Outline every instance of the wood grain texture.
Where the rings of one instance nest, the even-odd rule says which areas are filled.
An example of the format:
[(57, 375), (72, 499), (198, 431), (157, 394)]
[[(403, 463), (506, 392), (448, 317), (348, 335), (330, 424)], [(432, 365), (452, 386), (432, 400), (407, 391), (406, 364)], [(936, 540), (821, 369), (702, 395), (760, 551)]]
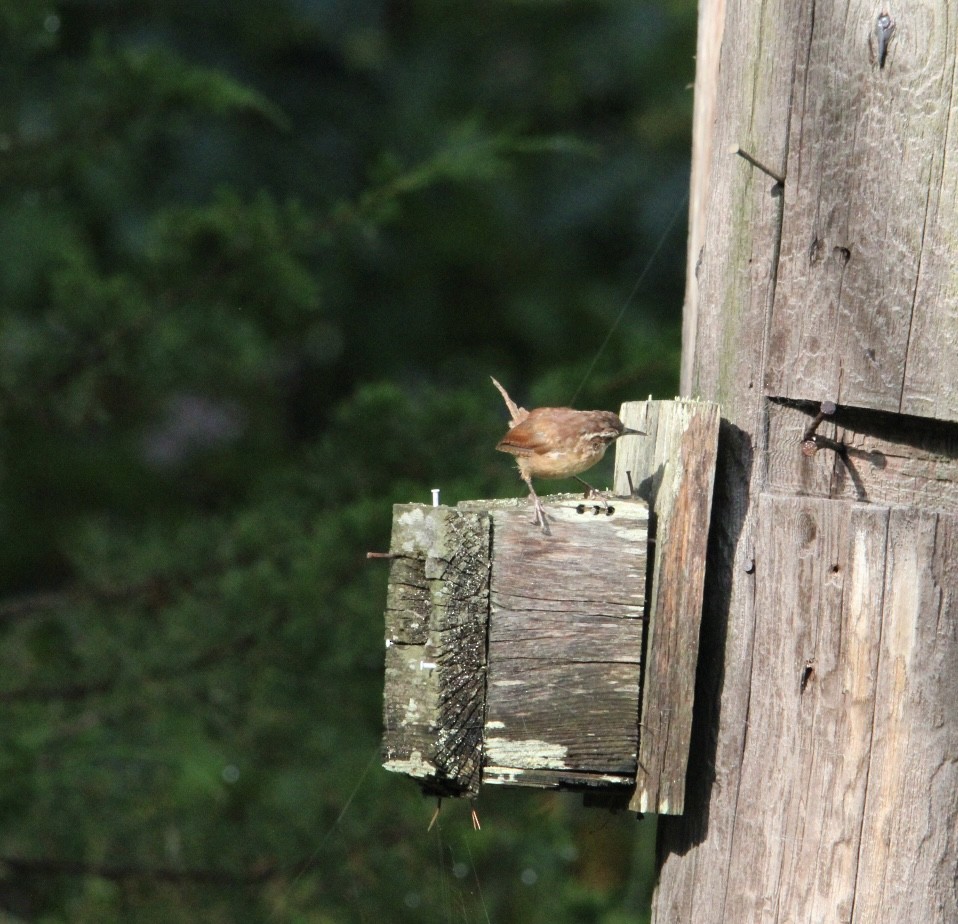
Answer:
[[(958, 727), (946, 719), (958, 696), (958, 635), (956, 629), (958, 590), (954, 518), (861, 504), (762, 495), (759, 500), (760, 553), (756, 560), (756, 637), (750, 682), (752, 710), (742, 761), (741, 793), (760, 795), (765, 811), (744, 813), (736, 820), (729, 876), (734, 883), (725, 908), (726, 921), (956, 921), (954, 834), (958, 817), (953, 795), (958, 789)], [(929, 811), (928, 793), (950, 794), (951, 810), (940, 814)]]
[(639, 682), (646, 574), (647, 504), (639, 501), (611, 499), (614, 514), (596, 513), (579, 500), (543, 499), (552, 532), (547, 536), (532, 524), (528, 504), (496, 505), (489, 510), (493, 525), (493, 563), (491, 575), (484, 781), (543, 786), (621, 785), (629, 783), (635, 773)]
[(684, 815), (659, 819), (660, 872), (652, 907), (658, 922), (694, 921), (698, 924), (725, 924), (724, 903), (730, 887), (728, 876), (734, 819), (740, 807), (738, 778), (749, 713), (749, 689), (732, 679), (748, 675), (752, 654), (754, 598), (750, 568), (755, 556), (750, 486), (758, 473), (755, 461), (761, 447), (765, 407), (763, 390), (767, 319), (775, 295), (783, 200), (775, 181), (728, 151), (735, 144), (784, 174), (789, 148), (789, 118), (795, 62), (805, 37), (807, 4), (781, 0), (758, 4), (742, 0), (699, 0), (699, 41), (719, 51), (696, 60), (695, 98), (711, 99), (712, 123), (696, 118), (695, 130), (708, 132), (708, 139), (693, 144), (697, 156), (709, 158), (693, 164), (693, 177), (703, 170), (709, 178), (696, 187), (708, 191), (690, 203), (702, 211), (689, 226), (704, 229), (688, 259), (695, 270), (687, 276), (681, 393), (720, 403), (722, 414), (707, 567)]
[(795, 76), (778, 286), (770, 327), (770, 350), (765, 386), (769, 394), (958, 420), (958, 380), (953, 367), (958, 350), (958, 271), (954, 257), (958, 231), (958, 132), (954, 112), (958, 96), (955, 48), (958, 14), (952, 0), (903, 3), (890, 10), (897, 23), (884, 69), (875, 58), (875, 22), (880, 9), (870, 0), (815, 3), (813, 25)]
[(762, 811), (743, 812), (735, 820), (729, 877), (733, 884), (725, 909), (725, 920), (789, 921), (794, 920), (850, 921), (854, 900), (861, 818), (866, 792), (882, 604), (882, 568), (889, 511), (844, 505), (841, 517), (821, 499), (759, 498), (756, 565), (756, 626), (752, 669), (746, 681), (752, 693), (748, 735), (743, 749), (740, 794), (761, 803)]
[(958, 517), (901, 509), (891, 514), (885, 572), (879, 657), (875, 689), (875, 702), (853, 921), (857, 924), (874, 921), (916, 921), (943, 922), (958, 920), (958, 800), (958, 724), (954, 718), (958, 701)]
[[(692, 141), (697, 155), (709, 161), (693, 163), (693, 176), (699, 177), (690, 206), (700, 212), (690, 216), (690, 226), (699, 229), (687, 261), (693, 270), (687, 277), (683, 331), (682, 395), (707, 398), (724, 406), (744, 390), (758, 402), (763, 378), (757, 360), (767, 338), (765, 320), (775, 293), (783, 198), (777, 182), (730, 151), (733, 146), (744, 149), (777, 172), (784, 175), (789, 142), (788, 123), (794, 65), (803, 30), (781, 28), (796, 5), (786, 0), (757, 4), (744, 0), (706, 0), (700, 3), (699, 40), (710, 52), (697, 61), (695, 94), (697, 107), (702, 97), (706, 112), (696, 114), (695, 127), (706, 136)], [(717, 354), (727, 359), (721, 364), (701, 361)], [(710, 125), (704, 118), (709, 112), (716, 117)]]
[[(692, 146), (692, 166), (690, 179), (686, 278), (692, 280), (698, 272), (707, 237), (706, 217), (712, 179), (711, 166), (717, 125), (716, 114), (720, 102), (718, 96), (719, 80), (697, 80), (694, 98)], [(698, 74), (716, 75), (718, 71), (726, 19), (715, 9), (725, 3), (720, 3), (700, 3), (696, 51), (696, 69)], [(696, 288), (689, 285), (683, 309), (683, 348), (681, 362), (681, 379), (684, 395), (693, 393), (687, 383), (691, 382), (699, 320), (699, 307)], [(780, 160), (784, 164), (784, 153)]]
[(719, 409), (715, 404), (693, 401), (649, 401), (624, 404), (620, 415), (627, 426), (642, 429), (650, 436), (617, 446), (614, 486), (618, 494), (629, 491), (629, 478), (638, 495), (649, 502), (655, 536), (652, 587), (647, 611), (648, 621), (636, 786), (630, 807), (633, 811), (680, 815), (684, 811), (686, 771), (689, 751), (703, 596), (705, 564), (719, 428)]
[(489, 597), (490, 520), (484, 512), (415, 505), (395, 505), (391, 547), (392, 559), (386, 607), (386, 648), (383, 749), (386, 769), (404, 773), (421, 781), (425, 791), (446, 795), (476, 794), (479, 786), (482, 757), (482, 725), (485, 691), (486, 637)]

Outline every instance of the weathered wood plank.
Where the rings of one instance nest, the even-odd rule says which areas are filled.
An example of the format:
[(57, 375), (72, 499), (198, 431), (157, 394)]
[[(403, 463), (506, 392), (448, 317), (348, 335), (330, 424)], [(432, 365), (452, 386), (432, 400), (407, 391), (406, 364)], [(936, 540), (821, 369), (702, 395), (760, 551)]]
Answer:
[(548, 537), (532, 524), (528, 504), (494, 506), (490, 512), (493, 525), (493, 563), (491, 576), (484, 782), (578, 786), (601, 782), (607, 785), (630, 780), (635, 771), (639, 677), (646, 570), (647, 505), (642, 501), (612, 499), (613, 514), (593, 513), (591, 504), (584, 508), (580, 500), (543, 499), (551, 525)]
[(958, 75), (954, 67), (954, 20), (951, 0), (906, 4), (890, 11), (899, 20), (884, 69), (879, 67), (873, 51), (877, 6), (865, 0), (816, 4), (807, 54), (799, 58), (794, 89), (780, 264), (772, 314), (765, 382), (767, 394), (958, 419), (958, 380), (953, 373), (958, 337), (958, 277), (953, 252), (958, 233), (958, 157), (952, 108), (958, 95)]
[(955, 716), (958, 693), (958, 517), (893, 509), (890, 524), (874, 714), (853, 923), (858, 924), (875, 921), (958, 921), (958, 906), (955, 838), (958, 831), (958, 727)]
[(722, 405), (722, 419), (706, 584), (685, 814), (659, 821), (661, 869), (653, 907), (657, 922), (694, 921), (698, 924), (725, 924), (724, 897), (739, 884), (729, 882), (728, 871), (734, 816), (740, 808), (739, 766), (750, 706), (748, 686), (737, 679), (747, 675), (752, 655), (754, 599), (750, 563), (755, 555), (750, 482), (759, 480), (755, 452), (762, 452), (765, 412), (763, 390), (768, 311), (774, 298), (784, 197), (773, 179), (728, 151), (732, 144), (743, 147), (774, 170), (784, 171), (790, 146), (789, 118), (796, 60), (803, 54), (811, 27), (809, 3), (790, 0), (700, 0), (695, 88), (695, 128), (690, 228), (697, 232), (690, 242), (684, 316), (681, 394), (704, 397)]
[[(599, 661), (560, 661), (555, 658), (505, 658), (496, 652), (496, 642), (491, 642), (489, 697), (485, 744), (486, 758), (490, 766), (527, 770), (569, 770), (631, 779), (635, 769), (636, 716), (638, 708), (638, 663), (640, 644), (638, 631), (633, 640), (623, 636), (623, 646), (631, 648), (635, 661), (609, 664)], [(484, 781), (491, 781), (488, 773), (484, 773)]]
[[(761, 495), (758, 508), (760, 531), (755, 568), (757, 625), (750, 686), (752, 707), (742, 763), (741, 793), (762, 800), (763, 813), (743, 815), (736, 821), (728, 879), (737, 883), (725, 906), (726, 919), (770, 921), (950, 921), (958, 919), (954, 882), (954, 833), (958, 828), (958, 762), (958, 727), (952, 718), (958, 695), (958, 523), (955, 517), (845, 502)], [(951, 810), (931, 812), (929, 796), (936, 797)]]
[[(958, 355), (958, 267), (955, 254), (958, 237), (958, 128), (953, 117), (948, 123), (948, 133), (943, 144), (940, 185), (928, 202), (925, 237), (922, 242), (921, 266), (916, 285), (901, 407), (901, 412), (941, 420), (958, 420), (958, 378), (955, 374), (955, 359)], [(953, 71), (953, 86), (939, 90), (954, 102), (958, 97), (958, 72)]]
[(681, 814), (684, 808), (686, 771), (689, 751), (703, 594), (705, 561), (720, 417), (718, 405), (693, 401), (649, 401), (624, 404), (620, 415), (627, 426), (645, 430), (649, 436), (618, 445), (614, 481), (617, 493), (628, 493), (630, 476), (637, 494), (649, 501), (655, 537), (653, 577), (649, 605), (636, 788), (630, 807), (635, 811)]
[(392, 561), (386, 609), (386, 657), (384, 703), (384, 767), (420, 779), (428, 791), (453, 795), (477, 792), (480, 780), (485, 677), (489, 579), (490, 521), (485, 512), (416, 505), (395, 505), (391, 547)]
[(854, 904), (862, 814), (867, 788), (883, 595), (883, 567), (888, 510), (840, 502), (761, 495), (758, 500), (755, 576), (756, 633), (749, 686), (752, 706), (742, 761), (740, 797), (760, 801), (764, 811), (746, 813), (736, 819), (727, 878), (735, 884), (724, 909), (725, 920), (792, 921), (849, 921)]
[[(729, 150), (741, 147), (778, 174), (784, 174), (789, 147), (788, 115), (796, 56), (803, 30), (781, 30), (782, 8), (793, 0), (757, 4), (746, 0), (701, 3), (695, 93), (696, 101), (693, 176), (695, 181), (690, 200), (689, 269), (683, 317), (682, 394), (712, 399), (723, 405), (742, 390), (757, 400), (762, 382), (755, 352), (764, 343), (766, 314), (774, 297), (784, 195), (779, 183)], [(722, 355), (727, 363), (721, 368), (694, 361), (697, 357)]]

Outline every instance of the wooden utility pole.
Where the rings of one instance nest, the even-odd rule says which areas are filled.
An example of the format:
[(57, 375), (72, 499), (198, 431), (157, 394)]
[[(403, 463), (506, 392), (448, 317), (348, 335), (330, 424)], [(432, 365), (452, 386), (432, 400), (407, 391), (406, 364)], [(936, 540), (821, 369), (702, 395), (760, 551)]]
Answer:
[(743, 924), (747, 922), (912, 922), (950, 924), (958, 920), (958, 226), (958, 21), (953, 0), (798, 0), (700, 0), (688, 280), (681, 392), (720, 402), (724, 418), (717, 468), (685, 815), (660, 820), (660, 874), (653, 909), (658, 924)]

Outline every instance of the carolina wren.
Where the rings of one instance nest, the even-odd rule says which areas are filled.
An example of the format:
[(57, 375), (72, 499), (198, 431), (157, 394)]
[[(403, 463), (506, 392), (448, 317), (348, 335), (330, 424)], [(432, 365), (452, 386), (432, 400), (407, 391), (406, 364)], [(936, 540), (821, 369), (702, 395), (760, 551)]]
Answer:
[[(491, 378), (503, 397), (511, 415), (511, 428), (495, 447), (516, 457), (520, 475), (527, 485), (535, 508), (534, 522), (548, 532), (544, 509), (533, 487), (532, 478), (558, 479), (577, 476), (600, 461), (611, 444), (623, 435), (645, 435), (642, 431), (626, 428), (616, 414), (603, 410), (582, 411), (569, 408), (537, 408), (529, 411), (516, 405), (499, 382)], [(586, 482), (579, 480), (587, 487), (586, 496), (596, 491)]]

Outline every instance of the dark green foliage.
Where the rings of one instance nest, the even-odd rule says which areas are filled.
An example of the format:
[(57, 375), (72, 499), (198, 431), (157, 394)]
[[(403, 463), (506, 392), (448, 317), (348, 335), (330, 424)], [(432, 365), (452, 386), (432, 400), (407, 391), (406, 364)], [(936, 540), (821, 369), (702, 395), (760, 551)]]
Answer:
[(465, 806), (447, 805), (431, 834), (425, 830), (434, 807), (378, 766), (385, 566), (365, 561), (365, 551), (387, 548), (393, 502), (426, 501), (437, 486), (444, 501), (523, 492), (509, 459), (493, 451), (507, 416), (487, 377), (494, 373), (520, 401), (615, 408), (622, 399), (675, 393), (684, 248), (679, 219), (592, 368), (650, 254), (683, 204), (687, 173), (693, 8), (688, 4), (368, 2), (46, 4), (0, 0), (4, 90), (0, 103), (0, 618), (0, 917), (48, 922), (425, 921), (618, 922), (644, 920), (651, 829), (535, 793), (483, 792), (478, 808), (484, 830), (474, 833)]

